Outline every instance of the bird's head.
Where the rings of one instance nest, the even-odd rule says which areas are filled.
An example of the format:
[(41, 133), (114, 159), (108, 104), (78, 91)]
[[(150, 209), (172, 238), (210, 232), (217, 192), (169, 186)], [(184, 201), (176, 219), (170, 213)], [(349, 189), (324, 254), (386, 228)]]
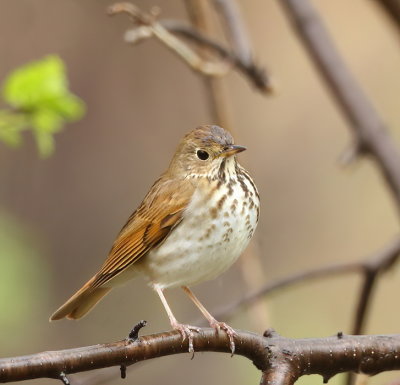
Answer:
[(195, 176), (207, 176), (212, 178), (221, 169), (221, 165), (227, 166), (234, 165), (234, 155), (247, 149), (245, 147), (234, 144), (233, 139), (230, 133), (219, 126), (213, 125), (204, 125), (196, 128), (185, 135), (181, 141), (171, 162), (169, 171), (176, 175), (197, 177)]

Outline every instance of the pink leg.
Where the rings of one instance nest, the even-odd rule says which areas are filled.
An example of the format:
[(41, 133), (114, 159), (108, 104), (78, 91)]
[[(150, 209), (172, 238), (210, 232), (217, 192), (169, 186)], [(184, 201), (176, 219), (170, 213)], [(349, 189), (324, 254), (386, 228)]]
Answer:
[(159, 296), (164, 307), (168, 315), (171, 325), (174, 330), (178, 330), (182, 336), (182, 342), (188, 337), (189, 349), (189, 353), (194, 353), (193, 340), (193, 331), (200, 332), (200, 328), (193, 326), (179, 323), (173, 314), (168, 304), (164, 295), (163, 290), (156, 286), (153, 287)]
[(207, 310), (197, 298), (191, 290), (186, 286), (182, 286), (182, 288), (189, 297), (198, 308), (208, 321), (211, 327), (215, 329), (217, 332), (221, 329), (225, 331), (228, 336), (230, 342), (230, 346), (232, 354), (233, 355), (235, 351), (235, 345), (234, 338), (237, 334), (234, 329), (225, 323), (217, 321)]

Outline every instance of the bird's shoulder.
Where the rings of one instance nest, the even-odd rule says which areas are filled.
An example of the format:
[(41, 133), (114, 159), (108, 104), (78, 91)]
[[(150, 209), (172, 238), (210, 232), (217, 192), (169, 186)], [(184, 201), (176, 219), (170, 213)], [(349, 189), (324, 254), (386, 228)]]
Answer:
[(190, 180), (184, 179), (179, 180), (170, 178), (164, 174), (155, 182), (140, 205), (130, 217), (125, 225), (121, 230), (114, 243), (107, 258), (98, 274), (95, 282), (95, 286), (101, 286), (131, 265), (153, 248), (159, 245), (168, 235), (173, 228), (180, 223), (184, 212), (190, 201), (195, 190), (195, 186)]

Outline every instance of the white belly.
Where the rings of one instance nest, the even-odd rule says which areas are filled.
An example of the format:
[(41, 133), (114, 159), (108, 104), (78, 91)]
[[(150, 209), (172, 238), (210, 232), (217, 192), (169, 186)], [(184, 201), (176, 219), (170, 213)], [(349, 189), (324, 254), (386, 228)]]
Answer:
[[(212, 196), (206, 194), (201, 186), (196, 191), (179, 225), (171, 231), (171, 233), (163, 243), (135, 264), (135, 268), (145, 274), (152, 285), (156, 285), (162, 289), (180, 286), (190, 286), (216, 277), (230, 267), (244, 250), (251, 238), (258, 222), (259, 198), (253, 186), (245, 177), (242, 184), (237, 182), (229, 190), (227, 187), (216, 189)], [(217, 181), (205, 183), (211, 183), (213, 187), (217, 187)]]

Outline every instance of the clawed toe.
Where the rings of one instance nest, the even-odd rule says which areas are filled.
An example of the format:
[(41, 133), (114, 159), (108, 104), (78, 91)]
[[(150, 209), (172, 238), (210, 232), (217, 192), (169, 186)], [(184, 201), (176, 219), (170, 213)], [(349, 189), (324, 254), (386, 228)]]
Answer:
[(234, 329), (225, 323), (214, 320), (210, 322), (210, 326), (216, 330), (218, 333), (221, 329), (225, 331), (228, 336), (229, 340), (230, 343), (229, 343), (231, 351), (231, 355), (233, 356), (235, 351), (235, 346), (234, 337), (238, 335), (237, 334)]
[(194, 354), (193, 337), (194, 337), (193, 332), (200, 333), (201, 329), (197, 327), (189, 325), (176, 323), (176, 324), (172, 325), (173, 329), (178, 330), (182, 336), (182, 341), (185, 341), (186, 337), (188, 339), (189, 351), (190, 353)]

